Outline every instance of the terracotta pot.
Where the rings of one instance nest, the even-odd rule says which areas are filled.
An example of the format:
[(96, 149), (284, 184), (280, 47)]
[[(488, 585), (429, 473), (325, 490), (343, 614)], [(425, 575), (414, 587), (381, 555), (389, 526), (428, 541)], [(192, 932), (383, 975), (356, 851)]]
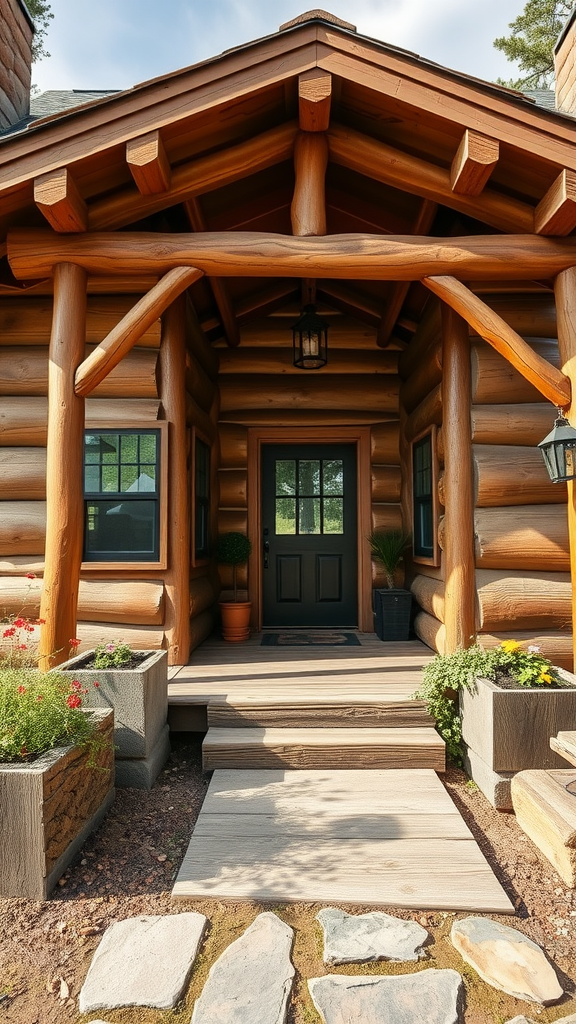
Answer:
[(225, 640), (231, 642), (239, 642), (248, 639), (250, 632), (249, 626), (251, 611), (251, 602), (221, 602), (219, 606), (220, 608), (222, 620), (222, 633)]

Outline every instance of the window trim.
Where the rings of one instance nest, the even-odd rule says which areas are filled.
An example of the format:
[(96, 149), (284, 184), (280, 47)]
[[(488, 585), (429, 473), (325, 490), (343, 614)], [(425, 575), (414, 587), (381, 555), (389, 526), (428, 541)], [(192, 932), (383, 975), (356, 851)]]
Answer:
[[(168, 425), (167, 421), (151, 420), (141, 421), (135, 420), (120, 424), (110, 421), (92, 422), (84, 427), (84, 432), (97, 434), (102, 431), (112, 431), (118, 434), (127, 434), (153, 430), (160, 432), (160, 471), (158, 501), (159, 515), (159, 560), (142, 561), (138, 560), (129, 560), (81, 561), (81, 572), (129, 570), (133, 572), (139, 570), (167, 570), (168, 531), (167, 518), (168, 492)], [(82, 480), (83, 494), (83, 532), (84, 530), (84, 509), (86, 499)]]
[[(214, 461), (214, 447), (205, 433), (194, 425), (191, 430), (190, 488), (190, 563), (192, 568), (209, 565), (211, 561), (211, 549), (213, 541), (211, 525), (212, 519), (214, 481), (213, 477)], [(208, 449), (209, 454), (208, 465), (208, 482), (209, 486), (208, 503), (208, 555), (200, 558), (196, 557), (195, 539), (196, 535), (196, 440), (201, 441)]]
[[(410, 447), (411, 512), (412, 520), (412, 560), (416, 563), (438, 567), (441, 563), (441, 555), (438, 537), (440, 512), (439, 491), (439, 466), (437, 436), (438, 429), (436, 425), (432, 425), (421, 432), (412, 440)], [(415, 520), (414, 512), (415, 508), (414, 495), (414, 449), (416, 445), (429, 435), (431, 442), (431, 492), (433, 552), (431, 556), (422, 555), (415, 552), (415, 530), (414, 526)]]

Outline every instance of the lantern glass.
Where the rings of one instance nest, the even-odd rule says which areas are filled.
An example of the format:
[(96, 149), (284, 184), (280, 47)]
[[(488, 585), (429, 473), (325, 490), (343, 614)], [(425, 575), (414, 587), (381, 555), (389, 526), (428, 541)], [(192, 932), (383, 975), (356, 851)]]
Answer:
[(293, 365), (302, 369), (319, 369), (327, 363), (327, 337), (328, 323), (316, 313), (315, 305), (307, 305), (301, 317), (293, 327)]
[(559, 415), (553, 429), (539, 445), (548, 473), (552, 482), (564, 482), (576, 478), (576, 431), (563, 416)]

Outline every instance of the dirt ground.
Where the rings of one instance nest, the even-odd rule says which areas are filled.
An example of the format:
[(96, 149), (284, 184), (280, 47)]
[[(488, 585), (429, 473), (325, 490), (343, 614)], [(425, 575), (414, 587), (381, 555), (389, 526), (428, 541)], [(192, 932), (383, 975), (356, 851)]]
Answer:
[[(260, 909), (272, 909), (296, 930), (293, 958), (297, 974), (288, 1024), (317, 1024), (319, 1018), (308, 995), (306, 979), (328, 973), (401, 974), (433, 967), (453, 967), (463, 975), (466, 988), (465, 1024), (501, 1024), (520, 1013), (547, 1023), (576, 1012), (576, 898), (518, 827), (513, 815), (497, 813), (461, 771), (451, 770), (443, 778), (449, 792), (471, 828), (484, 853), (516, 908), (516, 918), (491, 916), (516, 927), (540, 944), (553, 962), (566, 994), (561, 1003), (546, 1009), (511, 998), (485, 985), (454, 951), (448, 936), (455, 915), (423, 910), (416, 913), (389, 909), (399, 917), (418, 919), (432, 935), (425, 959), (416, 964), (378, 964), (362, 967), (327, 968), (323, 965), (320, 927), (314, 920), (321, 904), (291, 904), (269, 907), (208, 900), (192, 904), (170, 904), (169, 893), (211, 776), (201, 771), (200, 739), (191, 734), (174, 738), (172, 758), (152, 791), (118, 790), (115, 804), (98, 832), (87, 842), (49, 901), (41, 903), (18, 899), (0, 900), (0, 1024), (82, 1024), (94, 1018), (78, 1014), (78, 995), (94, 951), (105, 928), (116, 920), (144, 913), (175, 913), (197, 908), (210, 919), (210, 927), (185, 1000), (173, 1011), (129, 1009), (102, 1014), (110, 1024), (189, 1024), (193, 1006), (215, 957), (250, 924)], [(371, 908), (344, 907), (357, 913)]]

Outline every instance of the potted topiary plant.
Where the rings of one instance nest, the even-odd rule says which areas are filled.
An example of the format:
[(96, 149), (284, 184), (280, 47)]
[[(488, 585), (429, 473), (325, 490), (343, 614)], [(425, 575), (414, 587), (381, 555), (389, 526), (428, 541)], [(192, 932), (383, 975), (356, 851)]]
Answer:
[(410, 591), (395, 586), (394, 576), (410, 542), (409, 536), (400, 530), (390, 530), (386, 531), (375, 531), (368, 537), (373, 557), (382, 564), (386, 577), (387, 589), (374, 589), (375, 630), (379, 638), (384, 641), (399, 641), (408, 640), (409, 636), (412, 595)]
[(237, 573), (238, 567), (247, 563), (252, 547), (250, 540), (240, 532), (229, 532), (219, 537), (216, 553), (216, 557), (219, 564), (230, 565), (233, 571), (234, 602), (221, 601), (219, 606), (222, 618), (222, 631), (224, 639), (231, 642), (238, 642), (248, 638), (251, 609), (251, 601), (238, 602)]

